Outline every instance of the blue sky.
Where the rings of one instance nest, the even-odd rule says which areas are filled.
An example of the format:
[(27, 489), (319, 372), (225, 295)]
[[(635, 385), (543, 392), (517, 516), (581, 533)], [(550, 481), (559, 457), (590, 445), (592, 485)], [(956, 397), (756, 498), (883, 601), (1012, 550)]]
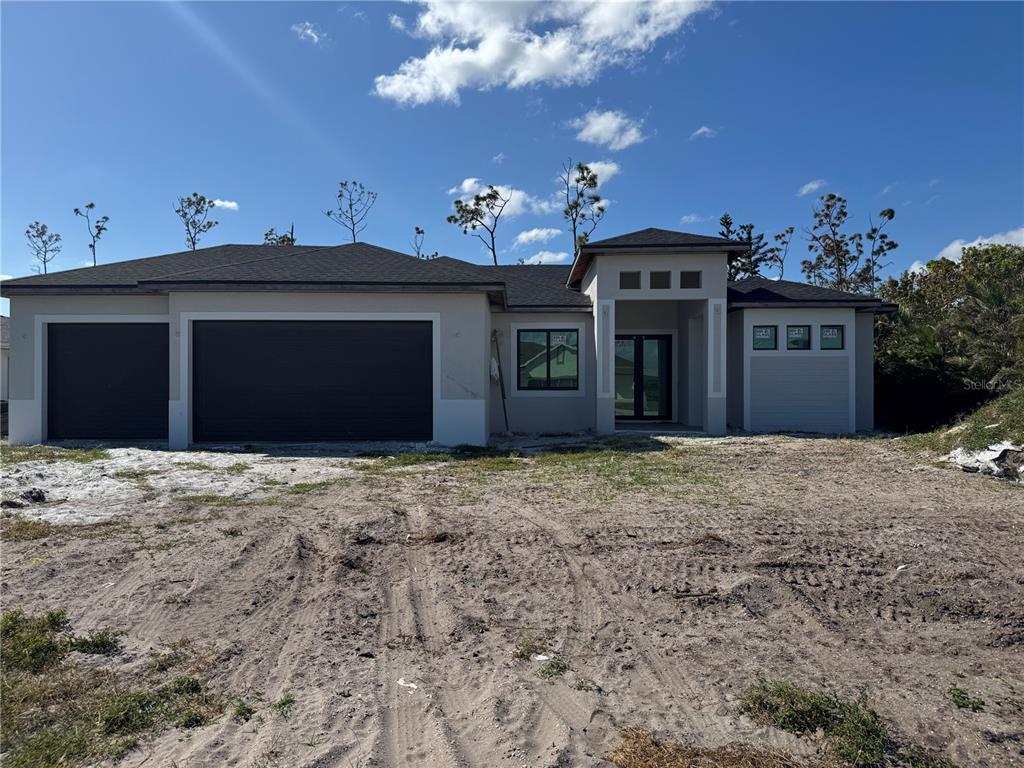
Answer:
[[(561, 164), (567, 157), (601, 164), (609, 210), (595, 238), (651, 226), (714, 234), (723, 210), (771, 235), (786, 226), (807, 227), (815, 197), (830, 190), (848, 197), (852, 218), (862, 226), (884, 206), (896, 209), (894, 271), (934, 257), (957, 240), (1024, 238), (1024, 3), (743, 3), (580, 6), (291, 3), (2, 3), (2, 273), (21, 276), (32, 271), (23, 231), (35, 219), (64, 235), (64, 250), (50, 270), (79, 267), (89, 260), (85, 225), (71, 210), (91, 200), (111, 221), (97, 253), (103, 263), (179, 250), (185, 246), (172, 201), (193, 191), (238, 205), (216, 211), (220, 223), (201, 244), (260, 242), (266, 228), (295, 225), (299, 243), (343, 243), (344, 232), (321, 213), (333, 204), (339, 179), (358, 179), (380, 194), (363, 240), (407, 252), (415, 224), (426, 228), (426, 249), (480, 262), (487, 257), (476, 243), (444, 220), (468, 178), (516, 189), (518, 215), (501, 223), (502, 260), (568, 258), (570, 239), (552, 202)], [(797, 276), (805, 247), (798, 241), (792, 250), (786, 277)]]

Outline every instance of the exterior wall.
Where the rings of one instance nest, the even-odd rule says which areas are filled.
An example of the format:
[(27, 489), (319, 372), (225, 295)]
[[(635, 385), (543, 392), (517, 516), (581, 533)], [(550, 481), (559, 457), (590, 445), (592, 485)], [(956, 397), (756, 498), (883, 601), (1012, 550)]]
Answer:
[(10, 378), (9, 359), (9, 350), (5, 348), (0, 350), (0, 400), (5, 401), (9, 399), (9, 382)]
[[(505, 385), (509, 430), (516, 433), (555, 433), (594, 430), (595, 423), (596, 362), (594, 340), (594, 322), (591, 313), (576, 312), (532, 313), (493, 313), (490, 319), (491, 326), (497, 333)], [(519, 329), (574, 329), (578, 331), (580, 388), (576, 390), (554, 391), (522, 391), (518, 389), (516, 336)], [(500, 388), (498, 383), (492, 380), (490, 387), (490, 422), (492, 433), (501, 433), (505, 431)], [(488, 361), (495, 349), (491, 346)]]
[[(854, 309), (766, 308), (741, 310), (743, 335), (743, 428), (750, 431), (856, 432), (856, 364), (857, 332)], [(786, 325), (811, 325), (811, 350), (786, 350)], [(754, 325), (777, 325), (777, 349), (769, 351), (752, 350)], [(844, 325), (844, 350), (821, 350), (819, 326), (824, 325)]]
[(12, 297), (11, 337), (12, 357), (16, 362), (12, 372), (11, 443), (37, 443), (46, 439), (45, 386), (45, 323), (62, 321), (138, 321), (143, 318), (168, 322), (170, 337), (170, 362), (169, 443), (172, 448), (184, 448), (191, 442), (190, 387), (190, 340), (192, 319), (419, 319), (434, 322), (434, 440), (446, 444), (485, 444), (487, 439), (488, 355), (489, 307), (484, 294), (283, 293), (279, 292), (239, 293), (197, 292), (158, 296)]
[(727, 328), (728, 340), (727, 371), (727, 423), (729, 427), (742, 430), (744, 422), (744, 346), (743, 311), (733, 311), (728, 314)]
[(856, 370), (856, 427), (858, 431), (869, 431), (874, 429), (874, 314), (869, 312), (856, 313), (856, 350), (855, 354)]
[[(663, 300), (667, 299), (686, 300), (717, 298), (726, 298), (727, 263), (725, 254), (697, 254), (605, 253), (595, 256), (591, 267), (595, 272), (599, 298), (621, 300)], [(701, 287), (697, 289), (679, 289), (679, 272), (684, 271), (702, 271)], [(669, 271), (672, 276), (671, 289), (649, 289), (649, 276), (652, 271)], [(641, 271), (641, 289), (619, 289), (619, 275), (621, 271), (632, 272)]]

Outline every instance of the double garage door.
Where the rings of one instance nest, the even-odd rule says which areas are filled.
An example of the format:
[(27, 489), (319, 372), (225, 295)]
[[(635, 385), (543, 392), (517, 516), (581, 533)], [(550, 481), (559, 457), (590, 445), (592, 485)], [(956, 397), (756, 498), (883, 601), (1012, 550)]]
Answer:
[[(430, 322), (386, 321), (194, 321), (192, 327), (191, 381), (192, 439), (196, 442), (236, 441), (429, 440), (432, 436), (433, 373), (432, 330)], [(102, 324), (50, 324), (48, 340), (48, 435), (50, 439), (166, 439), (168, 417), (169, 333), (167, 324)]]

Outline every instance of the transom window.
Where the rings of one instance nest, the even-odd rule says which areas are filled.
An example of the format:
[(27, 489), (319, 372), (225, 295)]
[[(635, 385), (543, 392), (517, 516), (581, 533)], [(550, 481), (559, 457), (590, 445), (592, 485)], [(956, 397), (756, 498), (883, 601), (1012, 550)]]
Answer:
[(701, 286), (701, 271), (682, 271), (680, 274), (680, 289), (699, 289)]
[(665, 271), (652, 271), (649, 276), (650, 288), (653, 289), (671, 289), (671, 272)]
[(787, 350), (810, 350), (810, 345), (811, 337), (810, 333), (811, 325), (789, 325), (787, 328)]
[(820, 328), (820, 350), (840, 350), (844, 349), (844, 325), (822, 325)]
[(752, 348), (755, 350), (777, 350), (777, 326), (773, 325), (755, 325), (753, 328), (753, 344)]
[(625, 271), (619, 273), (619, 289), (634, 290), (640, 289), (641, 285), (641, 273), (638, 271)]
[(575, 390), (579, 388), (579, 346), (578, 331), (574, 329), (519, 330), (517, 334), (517, 362), (518, 388), (522, 390)]

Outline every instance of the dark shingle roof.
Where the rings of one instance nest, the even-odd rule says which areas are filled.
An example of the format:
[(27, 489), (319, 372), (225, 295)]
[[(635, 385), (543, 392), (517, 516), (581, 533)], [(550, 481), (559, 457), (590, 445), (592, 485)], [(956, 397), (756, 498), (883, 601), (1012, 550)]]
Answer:
[(813, 304), (831, 306), (877, 306), (883, 303), (876, 297), (840, 291), (786, 280), (774, 280), (762, 277), (755, 277), (728, 283), (728, 306)]
[(507, 304), (510, 308), (541, 308), (546, 307), (559, 308), (576, 307), (587, 310), (591, 305), (589, 297), (581, 292), (567, 288), (566, 283), (571, 268), (567, 265), (476, 265), (449, 257), (441, 257), (433, 261), (458, 264), (463, 268), (476, 269), (483, 279), (498, 280), (506, 286)]
[(630, 248), (673, 247), (732, 246), (746, 248), (746, 243), (716, 236), (710, 236), (653, 228), (648, 228), (601, 240), (588, 242), (580, 249), (588, 251)]

